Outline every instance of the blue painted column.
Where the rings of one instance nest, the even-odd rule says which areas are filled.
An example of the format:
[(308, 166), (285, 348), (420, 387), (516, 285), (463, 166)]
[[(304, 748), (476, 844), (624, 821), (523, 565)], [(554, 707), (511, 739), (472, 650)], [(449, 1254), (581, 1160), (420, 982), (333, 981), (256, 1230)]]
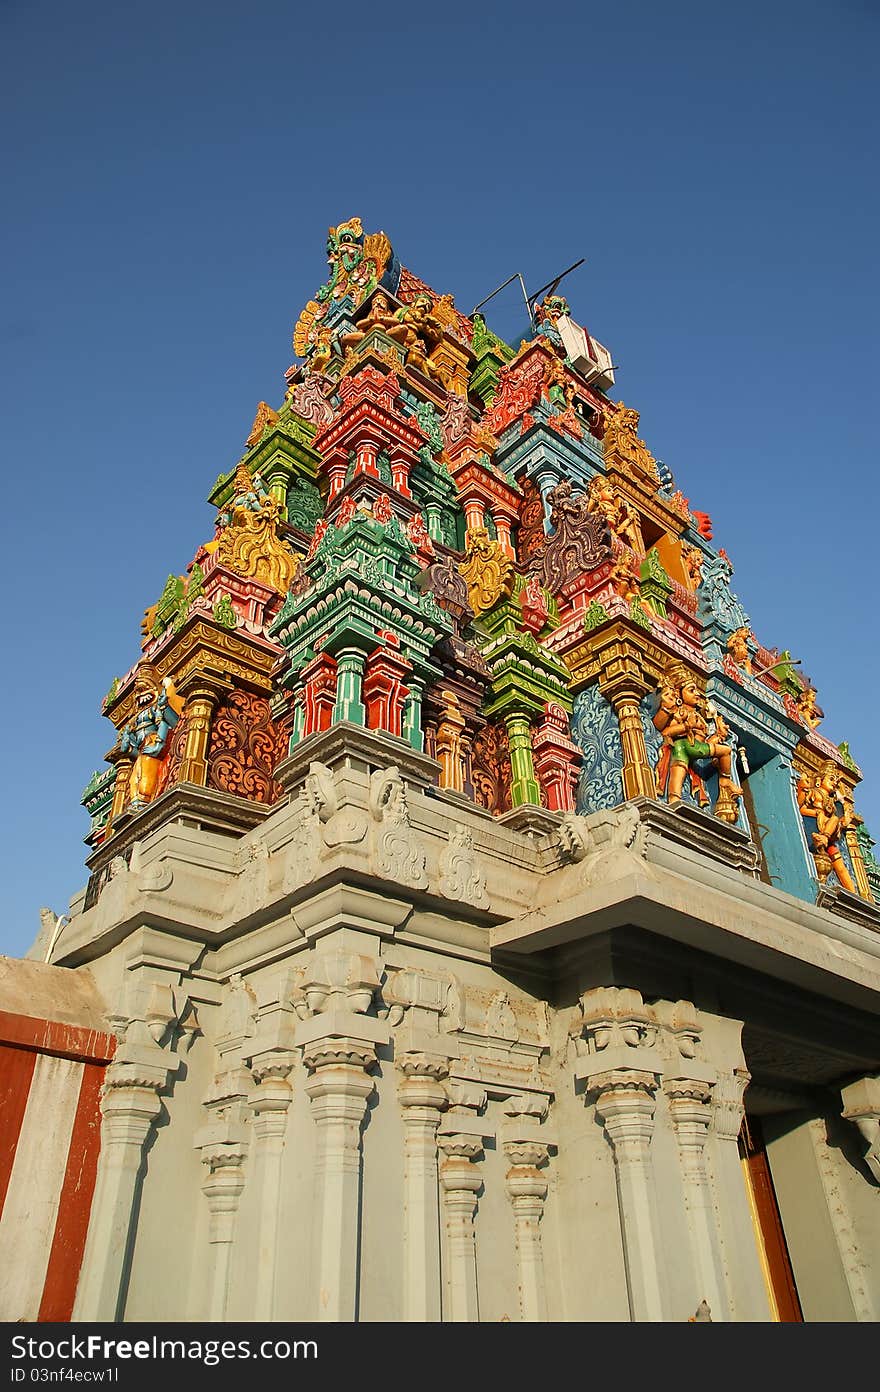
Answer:
[(748, 784), (752, 795), (756, 817), (761, 826), (762, 845), (768, 872), (774, 886), (809, 902), (815, 902), (817, 884), (812, 872), (812, 863), (805, 846), (800, 813), (795, 800), (791, 765), (782, 755), (775, 755), (759, 769), (750, 774)]

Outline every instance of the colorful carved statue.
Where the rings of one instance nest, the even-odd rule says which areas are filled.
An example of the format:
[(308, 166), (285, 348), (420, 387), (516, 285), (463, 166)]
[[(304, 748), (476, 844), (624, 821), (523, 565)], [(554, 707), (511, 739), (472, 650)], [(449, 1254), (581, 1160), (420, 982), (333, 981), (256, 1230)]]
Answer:
[(810, 832), (814, 858), (820, 883), (825, 883), (832, 870), (843, 889), (855, 894), (856, 889), (839, 845), (840, 839), (853, 822), (853, 810), (838, 797), (841, 773), (833, 761), (827, 760), (816, 775), (805, 774), (798, 780), (797, 791), (798, 806)]
[(819, 724), (824, 716), (824, 710), (817, 703), (817, 693), (812, 684), (808, 684), (803, 690), (797, 701), (798, 714), (810, 729), (815, 729)]
[(219, 518), (221, 529), (216, 545), (217, 558), (220, 563), (236, 573), (256, 580), (283, 594), (287, 591), (298, 567), (298, 559), (277, 536), (277, 524), (280, 517), (280, 505), (265, 489), (259, 476), (251, 477), (246, 464), (240, 463), (236, 468), (234, 497)]
[(403, 330), (402, 341), (407, 351), (407, 364), (433, 378), (448, 388), (448, 373), (441, 367), (430, 360), (429, 355), (442, 339), (443, 327), (433, 315), (434, 300), (426, 292), (418, 292), (410, 303), (401, 307), (396, 313), (395, 318)]
[(753, 673), (753, 667), (748, 642), (750, 631), (748, 626), (741, 626), (730, 635), (727, 641), (726, 648), (732, 660), (740, 669), (749, 674)]
[(723, 820), (736, 821), (737, 801), (743, 792), (732, 777), (732, 748), (725, 740), (727, 729), (721, 717), (700, 691), (695, 680), (683, 663), (674, 660), (667, 666), (659, 693), (659, 706), (652, 721), (664, 738), (656, 771), (658, 792), (665, 795), (670, 806), (680, 804), (685, 777), (689, 776), (696, 801), (703, 808), (710, 802), (703, 781), (708, 774), (718, 770), (719, 791), (715, 811)]
[(534, 315), (537, 332), (561, 350), (562, 344), (557, 324), (560, 317), (569, 315), (570, 311), (567, 300), (562, 296), (553, 294), (545, 297), (543, 301), (535, 306)]
[(246, 442), (248, 448), (258, 443), (266, 429), (277, 422), (278, 414), (267, 402), (261, 401), (258, 406), (252, 427)]
[(644, 546), (638, 514), (632, 505), (618, 493), (606, 476), (597, 474), (591, 481), (588, 490), (588, 511), (599, 514), (605, 518), (611, 531), (633, 550), (643, 554)]
[(616, 557), (610, 576), (615, 592), (621, 596), (628, 604), (639, 597), (641, 585), (640, 566), (631, 552), (622, 550)]
[(485, 526), (467, 530), (465, 541), (465, 560), (459, 567), (460, 574), (468, 585), (468, 602), (475, 616), (488, 611), (502, 598), (510, 594), (514, 581), (514, 571), (513, 564), (498, 542), (491, 539)]
[(356, 217), (328, 230), (327, 254), (331, 272), (328, 282), (320, 287), (315, 296), (321, 304), (331, 299), (339, 300), (349, 293), (358, 305), (375, 287), (384, 272), (391, 254), (391, 246), (386, 235), (381, 232), (364, 237), (361, 219)]
[(542, 585), (556, 595), (567, 582), (610, 558), (610, 538), (606, 519), (590, 511), (585, 494), (574, 495), (570, 481), (563, 480), (548, 492), (547, 501), (550, 506), (550, 522), (553, 532), (533, 557), (529, 569), (538, 576)]
[(616, 411), (607, 418), (603, 440), (606, 460), (614, 457), (624, 467), (648, 474), (659, 480), (656, 462), (645, 443), (638, 436), (640, 413), (619, 403)]
[(155, 668), (145, 663), (139, 670), (135, 679), (134, 690), (135, 711), (133, 720), (121, 731), (119, 746), (120, 754), (135, 756), (128, 783), (129, 806), (136, 809), (156, 797), (170, 733), (177, 723), (184, 704), (167, 678), (161, 681)]
[(355, 329), (348, 334), (340, 335), (339, 342), (345, 350), (356, 349), (371, 332), (379, 330), (397, 342), (405, 343), (407, 336), (407, 330), (398, 320), (387, 296), (382, 291), (376, 291), (372, 298), (368, 315), (359, 321)]
[(682, 562), (691, 587), (695, 590), (699, 588), (704, 560), (704, 553), (697, 547), (690, 546), (682, 548)]

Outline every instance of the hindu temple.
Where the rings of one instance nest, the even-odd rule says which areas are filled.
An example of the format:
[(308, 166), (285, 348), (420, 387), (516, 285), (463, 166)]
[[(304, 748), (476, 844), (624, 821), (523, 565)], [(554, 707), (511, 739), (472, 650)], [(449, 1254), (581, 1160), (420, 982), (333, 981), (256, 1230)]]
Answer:
[(388, 236), (352, 218), (328, 231), (327, 278), (295, 319), (293, 365), (243, 429), (209, 495), (212, 512), (175, 574), (158, 577), (103, 701), (108, 751), (82, 795), (89, 819), (85, 880), (63, 917), (48, 910), (27, 960), (0, 959), (0, 1031), (9, 1144), (0, 1152), (0, 1317), (8, 1321), (872, 1321), (880, 1317), (880, 872), (858, 805), (859, 768), (848, 746), (826, 738), (818, 691), (778, 634), (764, 636), (734, 589), (734, 563), (715, 537), (724, 530), (677, 487), (673, 469), (653, 456), (638, 410), (618, 399), (613, 354), (590, 333), (558, 284), (527, 303), (526, 337), (513, 344), (403, 266)]

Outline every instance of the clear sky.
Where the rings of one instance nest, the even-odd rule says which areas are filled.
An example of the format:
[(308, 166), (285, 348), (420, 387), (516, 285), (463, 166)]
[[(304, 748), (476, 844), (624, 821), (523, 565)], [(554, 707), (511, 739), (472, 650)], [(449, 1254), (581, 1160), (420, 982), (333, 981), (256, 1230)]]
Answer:
[[(324, 278), (326, 227), (358, 213), (367, 230), (385, 229), (402, 261), (466, 311), (516, 270), (533, 290), (582, 255), (588, 263), (564, 282), (574, 315), (614, 352), (619, 398), (642, 411), (641, 433), (697, 509), (707, 511), (736, 568), (734, 584), (762, 643), (790, 649), (817, 686), (829, 738), (848, 739), (865, 776), (857, 805), (880, 840), (880, 751), (876, 723), (877, 426), (878, 88), (880, 6), (867, 0), (745, 0), (733, 6), (694, 0), (477, 4), (310, 4), (303, 0), (157, 0), (138, 8), (104, 0), (0, 0), (0, 138), (4, 200), (2, 330), (4, 545), (4, 899), (0, 952), (24, 953), (36, 934), (42, 903), (61, 911), (85, 880), (81, 790), (113, 741), (99, 704), (111, 681), (138, 657), (141, 613), (213, 530), (207, 490), (238, 459), (259, 399), (281, 402), (294, 320)], [(499, 298), (493, 328), (520, 328), (515, 299)]]

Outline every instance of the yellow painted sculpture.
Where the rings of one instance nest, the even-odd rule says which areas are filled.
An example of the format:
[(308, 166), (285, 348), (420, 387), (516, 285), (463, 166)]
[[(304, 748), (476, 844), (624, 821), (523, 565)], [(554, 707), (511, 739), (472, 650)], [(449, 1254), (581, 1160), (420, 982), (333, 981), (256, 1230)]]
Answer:
[(604, 475), (597, 475), (591, 480), (588, 490), (588, 511), (602, 515), (607, 520), (610, 530), (635, 552), (643, 553), (644, 547), (638, 515), (634, 507), (622, 497)]
[(697, 547), (688, 546), (682, 548), (682, 561), (691, 587), (696, 590), (699, 586), (702, 574), (702, 568), (704, 561), (704, 553)]
[(252, 427), (246, 442), (246, 446), (250, 447), (259, 442), (265, 430), (278, 421), (278, 414), (266, 401), (261, 401), (258, 406)]
[(673, 660), (666, 669), (660, 691), (659, 707), (652, 721), (664, 738), (657, 769), (657, 786), (661, 792), (665, 790), (670, 806), (680, 803), (685, 777), (689, 775), (696, 800), (700, 806), (707, 806), (709, 801), (702, 778), (716, 767), (719, 787), (715, 813), (719, 818), (732, 823), (737, 819), (737, 802), (743, 791), (732, 778), (732, 748), (726, 741), (728, 731), (723, 719), (699, 689), (694, 678), (682, 663)]
[(220, 519), (222, 527), (217, 544), (217, 560), (236, 574), (252, 578), (282, 593), (286, 593), (298, 569), (298, 559), (277, 536), (277, 525), (280, 515), (280, 505), (266, 491), (258, 476), (251, 477), (246, 464), (240, 463), (236, 468), (233, 497)]
[(727, 650), (735, 664), (750, 675), (753, 669), (748, 643), (749, 631), (748, 626), (743, 626), (733, 632), (728, 639), (726, 644)]
[(604, 437), (605, 458), (610, 460), (613, 455), (624, 466), (658, 477), (656, 463), (646, 444), (638, 436), (640, 413), (634, 409), (628, 408), (621, 402), (613, 415), (607, 420)]
[(817, 690), (809, 684), (802, 692), (797, 702), (799, 714), (811, 730), (817, 728), (824, 715), (824, 711), (817, 705)]
[(510, 594), (514, 580), (514, 570), (512, 562), (502, 549), (498, 542), (491, 539), (485, 526), (467, 530), (465, 541), (465, 560), (458, 568), (468, 587), (468, 603), (476, 616), (487, 611), (502, 597)]
[(839, 842), (853, 822), (853, 811), (839, 796), (841, 773), (833, 761), (827, 760), (817, 774), (802, 774), (797, 786), (797, 801), (802, 817), (816, 827), (811, 833), (812, 848), (819, 881), (824, 884), (832, 870), (843, 888), (852, 893), (857, 892), (847, 865), (840, 849)]
[(423, 292), (418, 292), (411, 303), (398, 310), (395, 317), (404, 330), (403, 342), (407, 352), (407, 364), (440, 382), (444, 387), (448, 385), (448, 372), (428, 356), (442, 339), (443, 328), (433, 313), (434, 302), (431, 296)]

